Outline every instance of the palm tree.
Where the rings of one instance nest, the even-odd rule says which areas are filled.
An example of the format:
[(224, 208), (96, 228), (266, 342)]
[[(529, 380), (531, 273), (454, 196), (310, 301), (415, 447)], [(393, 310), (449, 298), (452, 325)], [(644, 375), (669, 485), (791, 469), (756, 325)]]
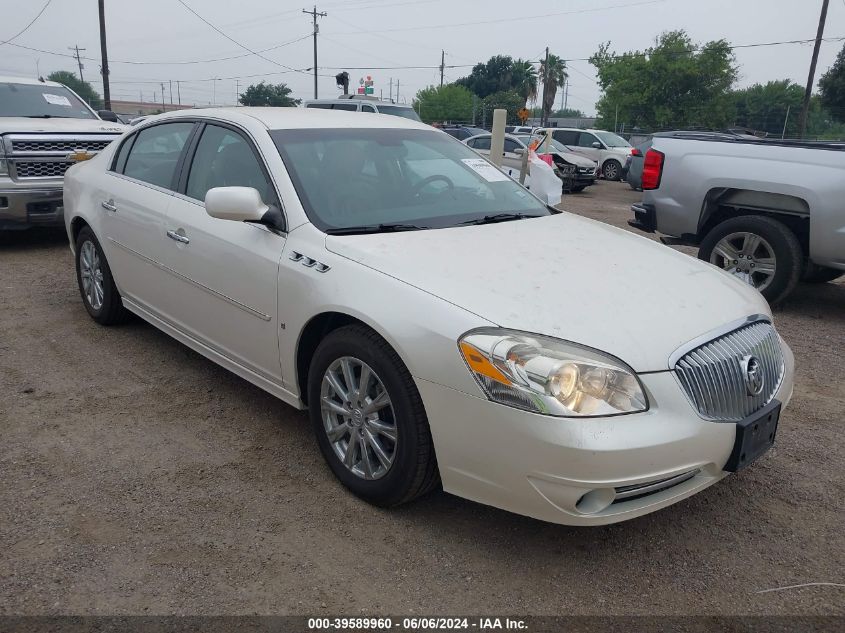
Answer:
[(540, 63), (540, 76), (546, 78), (546, 83), (544, 87), (542, 103), (543, 113), (543, 119), (546, 120), (551, 112), (555, 102), (557, 89), (566, 81), (568, 75), (566, 68), (566, 61), (555, 55), (549, 53), (548, 60), (548, 73), (546, 73), (545, 60)]
[(538, 81), (537, 76), (537, 71), (531, 62), (517, 58), (513, 63), (511, 70), (512, 78), (512, 88), (519, 94), (526, 104), (529, 100), (534, 101), (537, 96)]

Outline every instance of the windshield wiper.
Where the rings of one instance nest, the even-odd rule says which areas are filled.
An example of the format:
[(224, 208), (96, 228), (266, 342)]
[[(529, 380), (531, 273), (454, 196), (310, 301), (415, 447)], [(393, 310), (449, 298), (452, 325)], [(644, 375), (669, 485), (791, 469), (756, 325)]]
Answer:
[(396, 232), (423, 230), (429, 229), (430, 227), (411, 224), (384, 224), (346, 227), (327, 229), (325, 232), (330, 235), (351, 235), (362, 234)]
[(466, 225), (478, 225), (519, 220), (530, 218), (543, 217), (535, 214), (512, 213), (499, 213), (497, 214), (487, 215), (482, 218), (475, 219), (462, 222), (459, 224)]

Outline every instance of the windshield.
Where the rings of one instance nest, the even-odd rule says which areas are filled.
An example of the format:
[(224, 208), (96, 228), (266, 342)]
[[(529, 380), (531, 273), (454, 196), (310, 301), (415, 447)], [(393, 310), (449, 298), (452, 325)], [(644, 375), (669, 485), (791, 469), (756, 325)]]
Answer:
[(81, 100), (63, 86), (36, 85), (13, 83), (0, 83), (0, 117), (54, 117), (92, 119), (97, 119)]
[(409, 107), (405, 107), (386, 105), (379, 105), (378, 108), (379, 113), (400, 117), (420, 122), (421, 120), (415, 111)]
[(412, 225), (416, 228), (444, 228), (498, 214), (511, 213), (538, 216), (551, 214), (545, 205), (506, 175), (466, 146), (449, 136), (434, 130), (398, 129), (301, 129), (273, 131), (271, 135), (280, 153), (311, 222), (323, 231), (330, 232), (334, 229), (395, 224)]
[(623, 138), (613, 133), (604, 131), (597, 131), (593, 133), (602, 140), (607, 147), (631, 147), (630, 143)]

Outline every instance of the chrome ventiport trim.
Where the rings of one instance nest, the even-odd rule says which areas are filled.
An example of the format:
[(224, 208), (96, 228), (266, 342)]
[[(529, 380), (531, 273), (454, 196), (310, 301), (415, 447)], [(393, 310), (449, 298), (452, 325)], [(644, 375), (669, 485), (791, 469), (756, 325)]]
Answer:
[(691, 479), (700, 473), (700, 468), (664, 479), (645, 483), (615, 488), (616, 494), (613, 503), (619, 502), (633, 498), (655, 493), (675, 486), (685, 482)]

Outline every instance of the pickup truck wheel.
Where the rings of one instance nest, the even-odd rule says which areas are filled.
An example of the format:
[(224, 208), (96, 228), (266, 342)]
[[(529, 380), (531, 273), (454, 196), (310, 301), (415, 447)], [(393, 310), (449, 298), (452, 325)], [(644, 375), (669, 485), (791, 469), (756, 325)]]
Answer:
[(430, 491), (440, 482), (429, 425), (419, 393), (407, 368), (389, 344), (375, 332), (363, 325), (350, 325), (331, 332), (319, 345), (311, 361), (308, 380), (309, 415), (322, 453), (336, 477), (356, 495), (376, 505), (390, 507), (409, 501)]
[(78, 234), (75, 246), (76, 271), (78, 284), (83, 303), (90, 316), (100, 325), (111, 325), (121, 323), (127, 320), (129, 313), (123, 306), (121, 297), (115, 284), (107, 261), (100, 244), (91, 229), (85, 225)]
[(605, 162), (602, 169), (605, 179), (613, 181), (617, 181), (621, 179), (621, 164), (617, 161), (612, 159)]
[(718, 266), (756, 288), (772, 304), (779, 302), (792, 292), (803, 271), (803, 254), (799, 243), (793, 232), (781, 222), (765, 216), (741, 216), (724, 221), (711, 230), (702, 241), (699, 252), (699, 258)]
[(808, 263), (801, 281), (808, 283), (824, 283), (836, 280), (845, 274), (845, 271), (835, 269), (816, 265), (812, 263)]

